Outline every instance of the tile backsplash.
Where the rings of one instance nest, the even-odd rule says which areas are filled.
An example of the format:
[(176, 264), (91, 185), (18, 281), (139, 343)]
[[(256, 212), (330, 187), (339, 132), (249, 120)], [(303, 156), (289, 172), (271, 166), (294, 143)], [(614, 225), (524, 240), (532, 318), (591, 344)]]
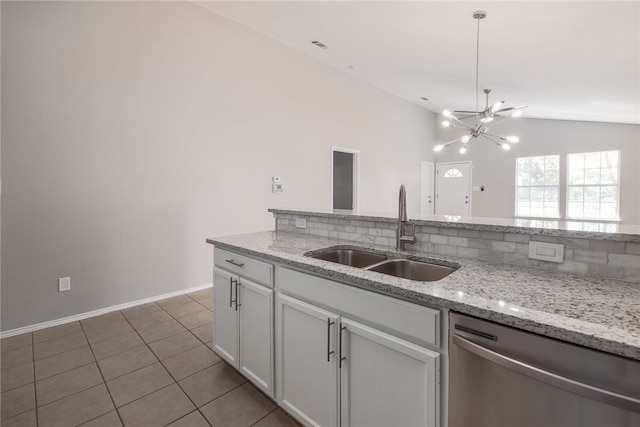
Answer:
[[(571, 273), (619, 279), (640, 284), (640, 243), (631, 242), (518, 233), (494, 231), (483, 231), (456, 227), (415, 225), (416, 243), (406, 245), (406, 250), (479, 259), (495, 262), (534, 267)], [(365, 220), (356, 218), (332, 217), (324, 215), (315, 216), (311, 213), (297, 214), (274, 212), (276, 220), (276, 230), (347, 240), (359, 243), (395, 247), (396, 231), (397, 226), (396, 222)], [(535, 241), (560, 244), (564, 245), (564, 262), (558, 263), (529, 259), (528, 254), (530, 241)], [(306, 218), (306, 228), (296, 228), (296, 218)]]

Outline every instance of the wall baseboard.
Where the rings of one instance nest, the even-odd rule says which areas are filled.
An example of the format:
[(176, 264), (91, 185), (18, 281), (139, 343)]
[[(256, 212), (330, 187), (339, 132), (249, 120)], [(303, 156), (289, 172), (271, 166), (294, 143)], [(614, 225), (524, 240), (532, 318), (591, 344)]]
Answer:
[(0, 332), (0, 338), (6, 338), (47, 328), (73, 322), (124, 309), (181, 295), (207, 289), (212, 287), (212, 283), (198, 286), (139, 300), (91, 311), (50, 321), (40, 323), (10, 330), (2, 332)]

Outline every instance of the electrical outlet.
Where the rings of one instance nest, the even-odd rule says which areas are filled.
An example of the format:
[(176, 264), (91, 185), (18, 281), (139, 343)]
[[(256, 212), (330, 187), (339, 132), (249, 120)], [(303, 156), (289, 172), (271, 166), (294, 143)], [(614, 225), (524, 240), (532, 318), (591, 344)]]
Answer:
[(70, 277), (66, 277), (62, 278), (59, 278), (59, 292), (69, 291), (70, 289)]

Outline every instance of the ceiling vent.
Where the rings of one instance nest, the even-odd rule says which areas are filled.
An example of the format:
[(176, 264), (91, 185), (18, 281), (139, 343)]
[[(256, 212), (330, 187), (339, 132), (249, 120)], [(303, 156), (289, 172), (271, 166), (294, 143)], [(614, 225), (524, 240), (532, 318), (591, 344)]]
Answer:
[(329, 46), (317, 40), (314, 40), (310, 43), (320, 48), (325, 49), (329, 49)]

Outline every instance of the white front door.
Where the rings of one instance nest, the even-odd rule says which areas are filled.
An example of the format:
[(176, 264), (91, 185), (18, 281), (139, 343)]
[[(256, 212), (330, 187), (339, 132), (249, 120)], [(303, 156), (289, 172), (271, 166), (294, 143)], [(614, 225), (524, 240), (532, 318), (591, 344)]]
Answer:
[(436, 215), (471, 216), (471, 162), (439, 163), (436, 166)]
[(421, 215), (433, 215), (434, 213), (435, 198), (434, 189), (434, 171), (435, 167), (434, 163), (428, 162), (421, 162)]

